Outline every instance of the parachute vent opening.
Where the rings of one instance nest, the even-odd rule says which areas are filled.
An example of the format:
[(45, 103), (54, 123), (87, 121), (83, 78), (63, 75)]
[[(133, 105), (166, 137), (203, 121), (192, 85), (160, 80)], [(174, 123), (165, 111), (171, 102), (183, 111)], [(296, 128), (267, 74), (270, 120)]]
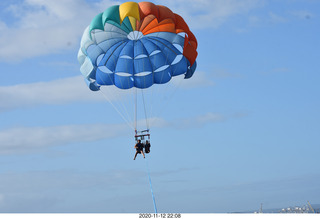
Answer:
[(160, 50), (153, 50), (155, 51), (151, 52), (149, 56), (152, 56), (157, 54), (161, 52)]
[(183, 47), (181, 45), (177, 44), (173, 44), (174, 47), (175, 45), (176, 50), (177, 48), (179, 52), (182, 53), (183, 53)]
[(166, 65), (162, 66), (155, 70), (154, 72), (159, 72), (164, 70), (170, 67), (170, 65)]
[(184, 39), (187, 34), (184, 32), (179, 32), (178, 35), (184, 37)]
[(181, 61), (181, 60), (183, 57), (184, 56), (180, 54), (179, 56), (178, 54), (171, 64), (172, 65), (176, 64)]
[(152, 74), (152, 72), (148, 71), (144, 71), (146, 72), (140, 72), (135, 74), (134, 76), (146, 76)]
[(128, 59), (132, 59), (133, 58), (127, 55), (123, 55), (118, 58)]
[(149, 57), (145, 54), (141, 54), (137, 56), (136, 55), (135, 59), (140, 59)]
[(142, 38), (144, 36), (142, 32), (138, 31), (134, 31), (130, 32), (127, 36), (127, 38), (130, 40), (138, 40)]
[(96, 65), (99, 66), (101, 60), (103, 59), (104, 55), (105, 54), (100, 54), (102, 55), (99, 55), (96, 61)]
[(125, 72), (116, 72), (115, 74), (119, 76), (125, 77), (129, 77), (133, 75), (132, 74)]

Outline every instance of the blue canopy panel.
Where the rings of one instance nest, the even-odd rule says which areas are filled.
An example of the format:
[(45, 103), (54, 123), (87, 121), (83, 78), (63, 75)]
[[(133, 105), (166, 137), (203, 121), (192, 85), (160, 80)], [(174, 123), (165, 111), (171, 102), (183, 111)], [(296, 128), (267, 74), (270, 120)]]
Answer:
[(121, 89), (128, 89), (134, 87), (144, 89), (156, 84), (163, 84), (168, 82), (174, 76), (185, 74), (185, 78), (190, 78), (193, 74), (196, 67), (196, 63), (190, 67), (189, 61), (183, 56), (181, 48), (184, 46), (184, 37), (178, 35), (173, 33), (161, 32), (154, 34), (149, 34), (137, 40), (129, 40), (124, 30), (107, 23), (106, 23), (104, 32), (99, 30), (95, 31), (95, 35), (92, 40), (96, 42), (88, 47), (86, 51), (87, 57), (91, 62), (93, 66), (86, 65), (84, 60), (83, 69), (87, 76), (86, 81), (91, 90), (98, 90), (100, 85), (114, 85)]
[(188, 68), (188, 63), (186, 58), (182, 55), (178, 55), (178, 57), (177, 55), (175, 59), (171, 64), (172, 77), (173, 76), (177, 76), (183, 74), (185, 74), (187, 72)]
[(155, 71), (161, 67), (168, 64), (167, 59), (165, 55), (165, 54), (160, 51), (158, 52), (153, 55), (149, 56), (149, 59), (152, 65), (153, 69), (153, 71)]
[(118, 58), (118, 60), (116, 64), (115, 73), (120, 72), (129, 73), (131, 75), (135, 74), (134, 73), (133, 63), (133, 59), (123, 58)]
[(174, 46), (169, 42), (160, 38), (153, 37), (149, 37), (148, 39), (147, 37), (147, 41), (152, 42), (150, 43), (154, 44), (154, 48), (156, 47), (165, 55), (167, 62), (167, 63), (171, 64), (173, 62), (177, 55), (181, 54), (181, 52)]
[(176, 47), (172, 45), (172, 43), (164, 39), (157, 37), (147, 37), (145, 38), (151, 41), (155, 44), (162, 50), (166, 48), (172, 50), (172, 52), (176, 54), (176, 55), (181, 54), (182, 54)]
[(153, 85), (154, 84), (153, 80), (154, 76), (152, 72), (140, 72), (142, 73), (135, 74), (134, 77), (134, 86), (138, 88), (144, 89), (149, 87)]
[(146, 56), (141, 58), (136, 58), (133, 60), (134, 70), (134, 74), (137, 74), (143, 72), (152, 72), (153, 70), (153, 68), (149, 58)]
[(144, 36), (147, 38), (159, 38), (167, 41), (171, 43), (170, 44), (166, 43), (167, 46), (170, 46), (171, 49), (173, 45), (175, 47), (174, 50), (176, 52), (177, 52), (176, 49), (180, 52), (178, 53), (181, 54), (183, 53), (183, 50), (185, 38), (181, 36), (178, 34), (167, 32), (159, 32), (155, 33), (152, 33)]
[[(111, 56), (113, 56), (117, 59), (122, 50), (126, 45), (129, 42), (127, 41), (119, 41), (110, 47), (106, 52), (104, 56), (98, 64), (98, 66), (103, 66), (108, 64)], [(113, 62), (110, 64), (114, 64), (111, 66), (115, 66), (116, 62), (115, 64), (112, 63), (116, 60), (112, 60), (109, 62)], [(108, 66), (109, 69), (113, 71), (114, 67), (110, 67)]]
[(197, 62), (195, 61), (193, 65), (190, 67), (190, 63), (188, 61), (188, 67), (189, 65), (188, 69), (187, 73), (186, 73), (184, 78), (187, 79), (191, 78), (193, 75), (197, 66)]
[(100, 86), (94, 81), (90, 80), (86, 78), (84, 78), (85, 81), (90, 90), (95, 91), (96, 91), (100, 90)]
[(96, 44), (100, 44), (100, 43), (109, 39), (119, 39), (117, 38), (123, 39), (127, 39), (127, 36), (122, 33), (114, 32), (107, 32), (99, 30), (100, 31), (96, 31), (92, 38), (92, 39), (95, 43)]
[(100, 48), (100, 47), (95, 44), (91, 45), (87, 48), (87, 57), (89, 57), (89, 59), (90, 59), (92, 63), (96, 63), (96, 61), (99, 55), (105, 52)]
[(115, 73), (114, 76), (115, 86), (116, 86), (121, 89), (129, 89), (133, 87), (134, 87), (134, 79), (132, 75), (128, 73), (124, 72), (117, 72), (119, 73)]
[[(158, 32), (158, 33), (149, 34), (145, 36), (149, 41), (152, 41), (158, 48), (159, 46), (162, 51), (162, 52), (166, 54), (171, 66), (171, 73), (170, 71), (171, 76), (175, 76), (183, 74), (187, 75), (184, 77), (186, 78), (192, 77), (196, 67), (196, 63), (191, 70), (190, 66), (190, 62), (182, 55), (182, 49), (184, 45), (184, 37), (181, 36), (173, 33), (162, 32)], [(176, 48), (180, 46), (181, 50), (180, 52), (178, 48)]]
[(167, 56), (166, 57), (168, 63), (172, 63), (176, 57), (176, 56), (180, 54), (180, 52), (177, 52), (172, 49), (173, 48), (176, 49), (173, 45), (171, 49), (170, 47), (165, 47), (163, 48), (162, 53), (163, 53)]
[(154, 51), (160, 50), (160, 48), (151, 41), (147, 39), (149, 38), (144, 37), (142, 38), (138, 41), (142, 42), (143, 45), (146, 50), (148, 55), (150, 56)]
[(134, 56), (134, 41), (127, 39), (125, 47), (123, 47), (119, 54), (120, 57), (126, 56), (124, 57), (130, 57), (132, 60)]
[(171, 43), (172, 44), (178, 44), (183, 47), (184, 46), (184, 42), (185, 38), (175, 33), (167, 32), (156, 32), (158, 33), (153, 33), (145, 35), (145, 37), (154, 37), (163, 39)]
[(171, 71), (170, 65), (167, 65), (163, 66), (155, 71), (154, 72), (154, 83), (157, 84), (162, 84), (166, 83), (170, 81), (172, 76)]
[(126, 46), (126, 41), (119, 41), (108, 49), (106, 53), (101, 55), (97, 58), (97, 66), (95, 79), (99, 85), (113, 85), (114, 83), (114, 73), (118, 60), (119, 53), (121, 52), (122, 48)]
[(119, 88), (124, 89), (128, 89), (133, 87), (134, 86), (134, 82), (133, 73), (134, 75), (133, 59), (123, 58), (118, 58), (118, 59), (115, 70), (114, 79), (114, 84)]
[(147, 55), (139, 55), (133, 60), (134, 66), (134, 83), (135, 87), (140, 88), (147, 88), (153, 85), (153, 68), (151, 63)]
[(139, 57), (137, 56), (143, 55), (147, 56), (148, 54), (148, 53), (145, 47), (141, 41), (139, 40), (135, 41), (133, 41), (134, 43), (134, 57)]
[(99, 66), (96, 71), (96, 83), (100, 85), (113, 85), (114, 83), (114, 73), (109, 69), (105, 66)]
[(98, 44), (98, 45), (104, 52), (105, 53), (115, 44), (119, 42), (122, 42), (126, 40), (122, 38), (117, 38), (115, 39), (108, 39)]
[(122, 42), (119, 42), (113, 46), (104, 54), (100, 55), (97, 59), (97, 68), (96, 75), (97, 83), (103, 85), (112, 83), (108, 80), (111, 76), (109, 75), (104, 74), (107, 73), (109, 74), (114, 72), (112, 71), (114, 71), (117, 59), (113, 54), (116, 48), (118, 48), (121, 44), (122, 46)]
[(95, 68), (92, 64), (91, 60), (87, 57), (86, 56), (80, 68), (81, 73), (82, 73), (85, 78), (89, 78), (93, 75), (95, 74)]

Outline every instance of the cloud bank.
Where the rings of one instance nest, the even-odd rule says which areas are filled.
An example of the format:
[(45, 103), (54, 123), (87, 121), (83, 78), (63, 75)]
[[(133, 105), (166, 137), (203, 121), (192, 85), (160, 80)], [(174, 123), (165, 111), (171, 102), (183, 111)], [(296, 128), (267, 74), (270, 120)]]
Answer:
[[(81, 142), (90, 142), (104, 139), (108, 139), (126, 135), (131, 131), (130, 127), (125, 124), (84, 124), (80, 125), (69, 125), (42, 127), (16, 127), (0, 131), (0, 154), (15, 154), (28, 153), (36, 151), (40, 151), (53, 146), (64, 145)], [(153, 128), (162, 128), (185, 129), (199, 128), (208, 124), (225, 121), (227, 117), (221, 114), (209, 112), (205, 114), (192, 117), (176, 119), (176, 120), (167, 121), (161, 118), (150, 118)], [(138, 127), (145, 123), (144, 119), (143, 120), (138, 121)]]
[(103, 9), (119, 2), (116, 1), (106, 0), (95, 3), (91, 3), (84, 0), (61, 0), (57, 1), (37, 0), (26, 0), (13, 3), (6, 8), (7, 13), (11, 15), (14, 22), (9, 25), (9, 21), (0, 21), (0, 60), (11, 62), (37, 56), (56, 53), (77, 48), (80, 42), (80, 38), (86, 26), (90, 24), (91, 19)]
[(199, 1), (189, 0), (177, 0), (173, 1), (169, 0), (165, 0), (160, 3), (164, 4), (182, 16), (187, 22), (191, 29), (203, 29), (218, 28), (224, 23), (231, 17), (241, 14), (245, 14), (254, 9), (260, 7), (264, 5), (264, 1), (254, 0), (240, 0), (242, 1), (234, 0), (203, 0)]
[(21, 84), (10, 86), (4, 86), (0, 87), (0, 97), (1, 101), (0, 106), (0, 112), (12, 110), (18, 108), (31, 107), (46, 104), (64, 104), (76, 102), (80, 102), (87, 101), (85, 102), (100, 101), (104, 99), (96, 92), (91, 92), (86, 86), (82, 76), (68, 78), (55, 80), (47, 82), (41, 82), (26, 84)]
[(70, 125), (47, 127), (18, 127), (0, 131), (0, 154), (18, 154), (23, 153), (32, 152), (36, 150), (42, 150), (52, 146), (62, 145), (80, 142), (86, 142), (95, 141), (108, 138), (112, 138), (127, 134), (129, 130), (126, 125), (120, 124), (85, 124), (81, 125)]
[[(13, 110), (19, 108), (33, 107), (46, 104), (51, 105), (68, 104), (76, 102), (83, 102), (110, 101), (115, 103), (115, 100), (119, 100), (132, 93), (125, 90), (118, 89), (114, 86), (104, 86), (101, 88), (102, 92), (92, 92), (86, 85), (81, 75), (78, 76), (55, 80), (47, 82), (41, 82), (25, 84), (21, 84), (10, 86), (0, 86), (0, 113), (3, 112)], [(174, 89), (186, 89), (198, 87), (210, 86), (214, 85), (209, 76), (209, 79), (204, 72), (197, 72), (191, 80), (184, 80), (183, 77), (174, 77), (170, 83), (167, 83)]]
[[(85, 0), (61, 0), (57, 1), (37, 0), (25, 0), (10, 4), (5, 10), (11, 17), (6, 20), (0, 20), (0, 60), (10, 62), (17, 61), (37, 56), (59, 53), (65, 51), (76, 50), (80, 42), (81, 35), (94, 16), (114, 4), (122, 4), (119, 1), (105, 0), (93, 3)], [(166, 0), (164, 1), (154, 1), (154, 3), (168, 6), (173, 11), (183, 16), (192, 29), (216, 28), (223, 24), (228, 18), (239, 14), (243, 14), (259, 6), (263, 3), (257, 0), (244, 0), (240, 1), (234, 0), (203, 0), (199, 1), (187, 0), (180, 0), (172, 1)]]

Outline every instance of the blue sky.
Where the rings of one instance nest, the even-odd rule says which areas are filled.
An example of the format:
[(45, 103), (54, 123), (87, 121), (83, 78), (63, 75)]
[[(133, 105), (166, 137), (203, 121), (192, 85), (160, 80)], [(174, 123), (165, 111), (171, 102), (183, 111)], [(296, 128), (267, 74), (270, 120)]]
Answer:
[[(198, 66), (193, 78), (170, 84), (167, 93), (159, 92), (154, 108), (159, 110), (151, 127), (151, 152), (144, 161), (141, 156), (133, 162), (134, 148), (133, 131), (101, 93), (91, 92), (86, 86), (80, 73), (77, 57), (82, 32), (94, 16), (114, 4), (119, 4), (124, 1), (98, 0), (94, 1), (82, 0), (47, 1), (43, 0), (13, 0), (0, 3), (0, 165), (0, 212), (100, 212), (115, 213), (154, 212), (147, 173), (148, 166), (159, 212), (213, 213), (257, 210), (263, 202), (264, 209), (316, 203), (320, 203), (320, 176), (319, 153), (320, 107), (319, 98), (320, 64), (319, 60), (320, 42), (320, 2), (315, 0), (250, 0), (152, 1), (157, 4), (165, 5), (175, 12), (183, 16), (198, 40)], [(132, 110), (131, 102), (120, 95), (121, 100)]]

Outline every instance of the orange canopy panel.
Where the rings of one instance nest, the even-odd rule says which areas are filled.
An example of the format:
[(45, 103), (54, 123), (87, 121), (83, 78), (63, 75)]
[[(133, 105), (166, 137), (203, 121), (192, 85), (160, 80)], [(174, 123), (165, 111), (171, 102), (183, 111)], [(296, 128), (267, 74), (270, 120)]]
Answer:
[(175, 22), (175, 16), (173, 12), (168, 8), (164, 6), (160, 5), (158, 5), (158, 9), (159, 13), (158, 20), (161, 21), (165, 19), (170, 18), (174, 21), (172, 22)]
[(157, 5), (154, 4), (150, 2), (140, 2), (139, 4), (138, 2), (140, 14), (140, 19), (144, 19), (145, 17), (149, 15), (153, 15), (157, 17), (158, 17), (158, 9)]
[(188, 36), (185, 36), (184, 48), (183, 49), (183, 54), (189, 61), (191, 66), (193, 65), (196, 59), (198, 52), (197, 54), (196, 47), (193, 47), (189, 41), (189, 40)]
[[(184, 20), (180, 15), (176, 14), (173, 15), (175, 15), (175, 19), (176, 29), (179, 29), (179, 31), (179, 32), (186, 32), (190, 31), (188, 26)], [(180, 31), (180, 30), (182, 30), (184, 31)]]
[(142, 32), (149, 24), (155, 20), (156, 20), (156, 19), (155, 15), (149, 14), (151, 15), (146, 16), (142, 21), (139, 22), (141, 23), (139, 28), (137, 30), (141, 31)]
[(145, 35), (156, 32), (170, 32), (175, 33), (175, 27), (174, 23), (169, 23), (165, 24), (159, 25), (145, 32), (143, 30), (143, 34)]

